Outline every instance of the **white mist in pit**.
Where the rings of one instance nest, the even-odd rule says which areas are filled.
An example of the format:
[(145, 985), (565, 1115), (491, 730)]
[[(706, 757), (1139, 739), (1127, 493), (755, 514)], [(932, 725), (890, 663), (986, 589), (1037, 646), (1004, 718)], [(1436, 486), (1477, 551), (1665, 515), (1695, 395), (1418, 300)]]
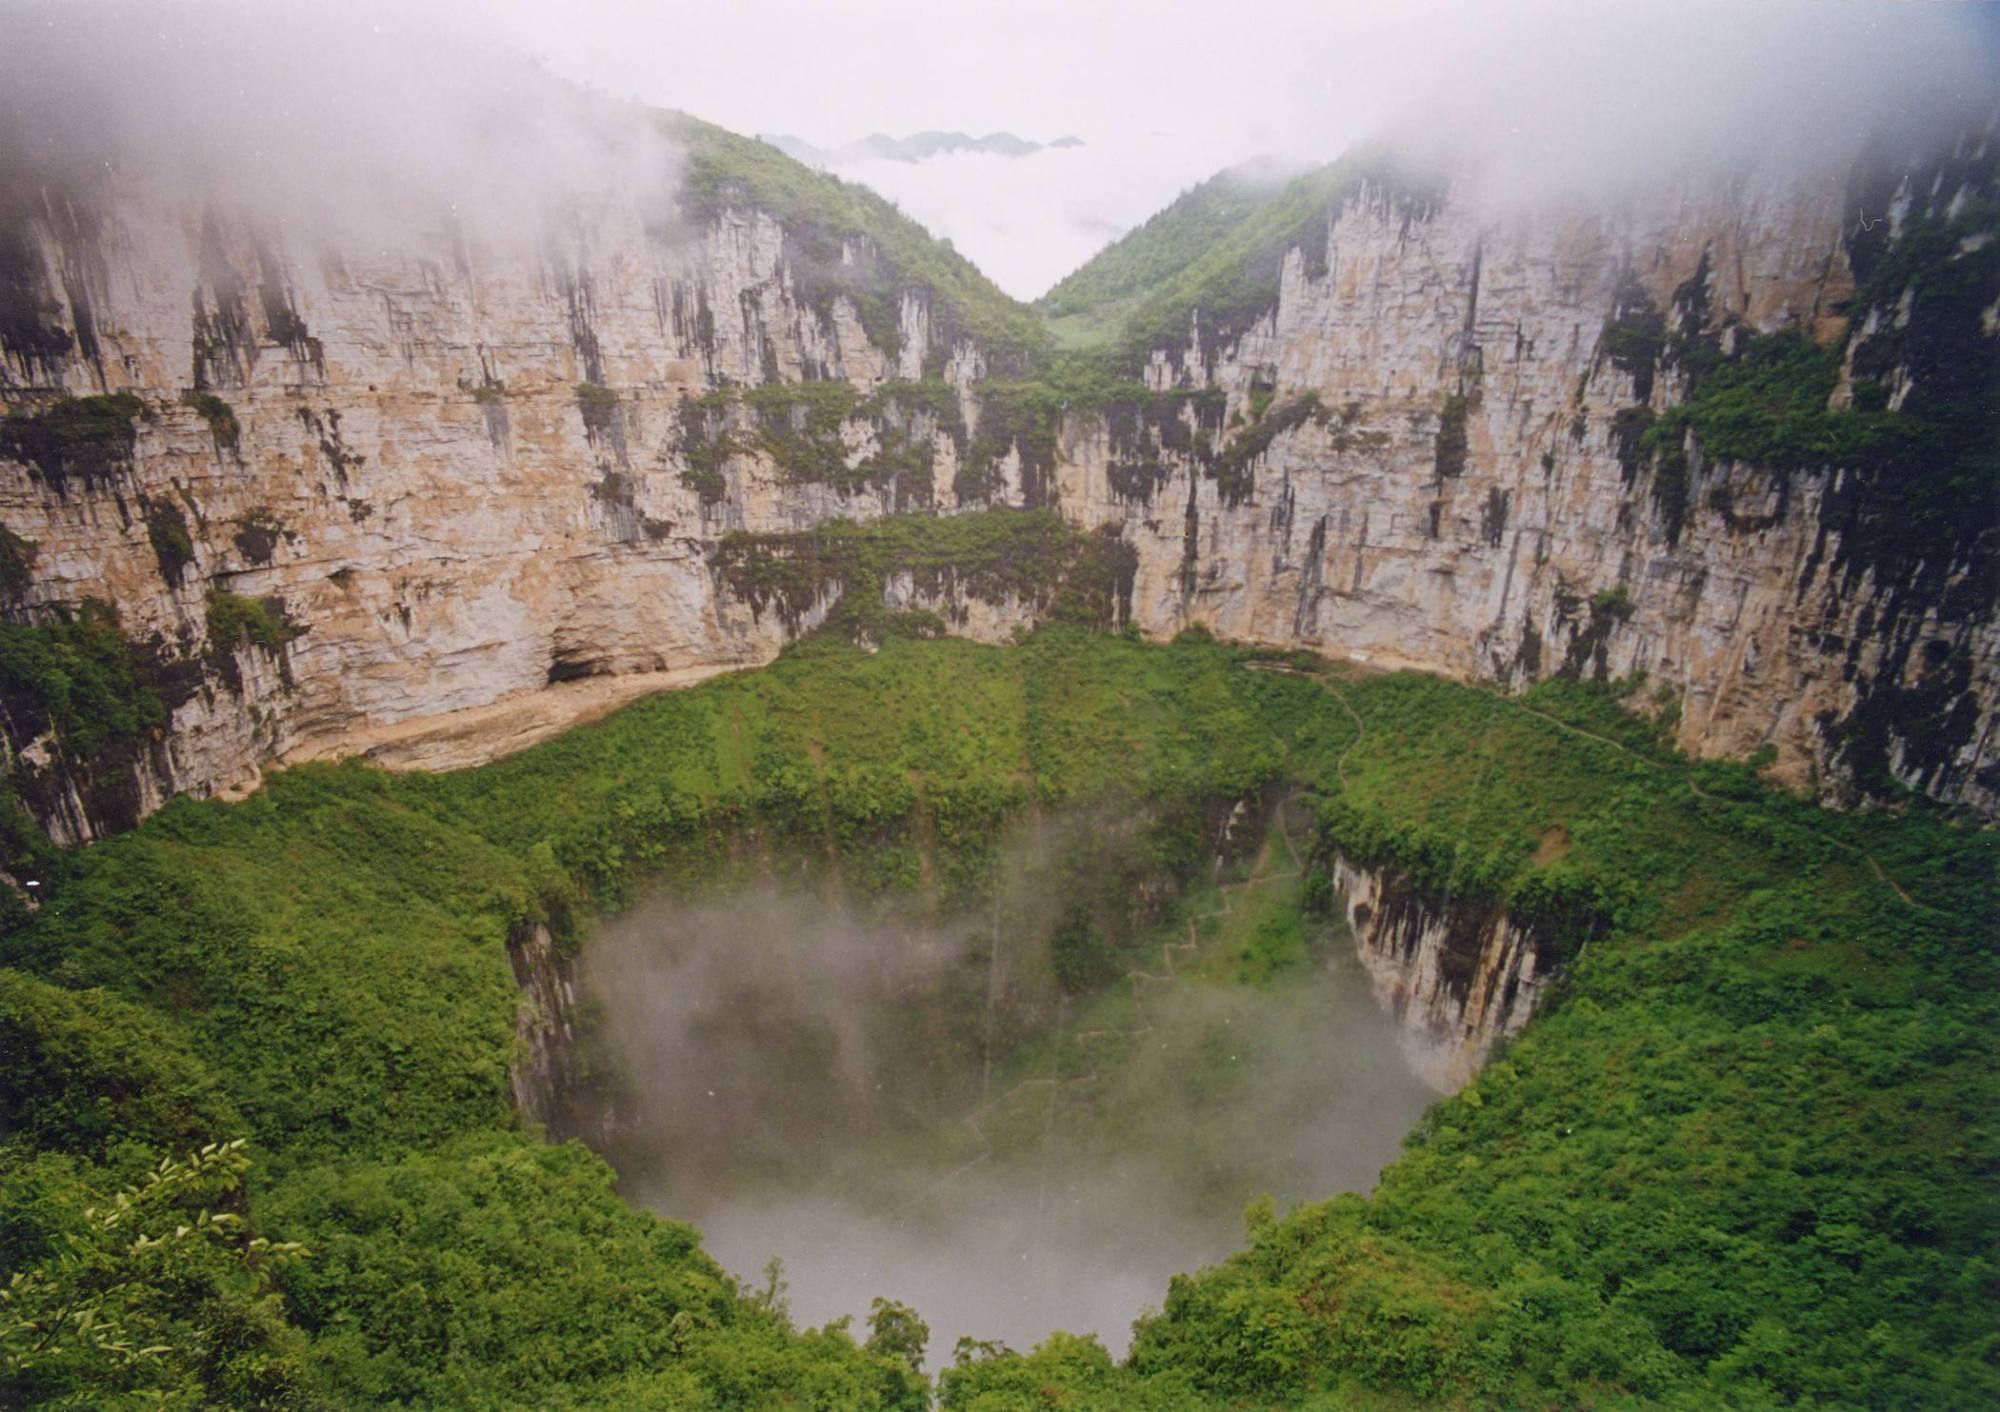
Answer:
[(930, 1325), (929, 1363), (944, 1365), (961, 1336), (1028, 1349), (1056, 1329), (1095, 1334), (1116, 1354), (1126, 1350), (1133, 1318), (1164, 1300), (1169, 1277), (1218, 1260), (1243, 1244), (1242, 1209), (1263, 1192), (1287, 1205), (1369, 1188), (1436, 1093), (1414, 1072), (1339, 923), (1327, 923), (1314, 965), (1262, 987), (1166, 977), (1173, 960), (1114, 984), (1140, 994), (1136, 1005), (1059, 1004), (1038, 1038), (990, 1069), (986, 1052), (997, 969), (990, 925), (928, 926), (850, 916), (820, 900), (756, 895), (718, 906), (642, 908), (609, 924), (587, 953), (586, 980), (603, 1014), (603, 1035), (629, 1079), (610, 1153), (633, 1200), (700, 1228), (705, 1247), (749, 1288), (761, 1288), (768, 1261), (781, 1260), (791, 1315), (802, 1326), (851, 1316), (860, 1330), (876, 1295), (911, 1304)]

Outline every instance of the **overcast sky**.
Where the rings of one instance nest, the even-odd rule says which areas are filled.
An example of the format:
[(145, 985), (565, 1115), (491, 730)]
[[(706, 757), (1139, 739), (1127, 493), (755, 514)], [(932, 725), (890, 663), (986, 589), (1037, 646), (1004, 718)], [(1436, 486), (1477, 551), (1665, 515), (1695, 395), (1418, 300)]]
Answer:
[(479, 0), (481, 24), (565, 73), (620, 95), (678, 107), (742, 132), (787, 132), (828, 147), (874, 132), (1007, 130), (1043, 142), (1073, 132), (1089, 148), (1022, 159), (963, 156), (841, 173), (867, 181), (956, 243), (1011, 292), (1028, 298), (1190, 184), (1231, 163), (1265, 151), (1325, 160), (1383, 127), (1414, 124), (1452, 143), (1496, 145), (1513, 182), (1597, 180), (1608, 170), (1652, 167), (1716, 149), (1828, 145), (1885, 110), (1950, 91), (1993, 94), (2000, 22), (1992, 7), (1853, 3), (1849, 0), (1508, 0), (1011, 0), (991, 4), (934, 0), (703, 0), (699, 4), (634, 0)]
[(829, 148), (874, 132), (1006, 130), (1040, 142), (1073, 133), (1089, 145), (1015, 160), (975, 154), (847, 169), (956, 244), (1010, 292), (1029, 298), (1199, 179), (1258, 154), (1325, 160), (1378, 133), (1471, 165), (1494, 201), (1616, 195), (1696, 162), (1838, 161), (1862, 131), (1943, 100), (1990, 115), (2000, 90), (2000, 6), (1880, 3), (1876, 0), (1012, 0), (138, 0), (0, 0), (0, 147), (90, 168), (106, 136), (131, 170), (202, 169), (234, 199), (297, 217), (318, 204), (353, 226), (357, 206), (395, 217), (410, 201), (384, 199), (384, 188), (450, 202), (484, 234), (537, 219), (530, 208), (671, 179), (672, 161), (525, 73), (511, 49), (611, 96), (682, 109), (743, 133), (785, 132)]

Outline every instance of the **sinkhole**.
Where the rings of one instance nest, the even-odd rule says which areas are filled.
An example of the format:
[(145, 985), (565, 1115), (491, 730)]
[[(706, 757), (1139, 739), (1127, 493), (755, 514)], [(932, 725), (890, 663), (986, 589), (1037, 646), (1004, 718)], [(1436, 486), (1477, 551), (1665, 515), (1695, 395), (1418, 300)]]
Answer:
[[(840, 875), (764, 869), (698, 896), (653, 897), (605, 923), (585, 948), (580, 975), (585, 1018), (557, 1128), (585, 1138), (614, 1164), (628, 1199), (699, 1227), (706, 1249), (762, 1298), (782, 1300), (800, 1325), (852, 1316), (861, 1328), (877, 1296), (911, 1305), (930, 1326), (929, 1363), (945, 1364), (962, 1337), (1026, 1350), (1057, 1329), (1093, 1333), (1122, 1354), (1134, 1319), (1163, 1301), (1172, 1275), (1218, 1261), (1241, 1245), (1246, 1208), (1268, 1195), (1280, 1206), (1369, 1188), (1436, 1093), (1412, 1066), (1394, 1020), (1377, 1005), (1328, 880), (1307, 865), (1308, 801), (1274, 797), (1213, 805), (1190, 821), (1114, 804), (1018, 821), (985, 862), (973, 904), (940, 905), (938, 879), (919, 879), (918, 901), (858, 901)], [(846, 866), (868, 866), (865, 850), (848, 850)]]

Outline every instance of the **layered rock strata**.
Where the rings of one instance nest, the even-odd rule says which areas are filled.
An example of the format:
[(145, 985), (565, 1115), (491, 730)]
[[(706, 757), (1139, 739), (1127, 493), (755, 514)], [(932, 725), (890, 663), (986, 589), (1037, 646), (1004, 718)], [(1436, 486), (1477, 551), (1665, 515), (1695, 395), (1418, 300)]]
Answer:
[(1485, 905), (1433, 907), (1388, 871), (1361, 868), (1335, 855), (1333, 883), (1343, 899), (1357, 953), (1372, 980), (1378, 1002), (1401, 1022), (1405, 1052), (1415, 1071), (1441, 1090), (1455, 1090), (1476, 1075), (1495, 1043), (1522, 1030), (1555, 971), (1530, 934), (1500, 909)]
[[(92, 773), (9, 725), (31, 807), (62, 842), (127, 825), (174, 792), (245, 788), (268, 762), (578, 678), (755, 663), (825, 617), (844, 585), (792, 620), (755, 610), (716, 567), (725, 535), (805, 535), (829, 521), (1012, 505), (1049, 506), (1081, 528), (1110, 527), (1135, 549), (1131, 619), (1154, 635), (1189, 626), (1520, 686), (1557, 673), (1615, 678), (1643, 670), (1687, 750), (1714, 756), (1774, 747), (1784, 777), (1853, 798), (1862, 753), (1902, 787), (1989, 811), (2000, 801), (2000, 636), (1993, 534), (1960, 534), (1917, 556), (1875, 553), (1868, 485), (1843, 465), (1781, 470), (1706, 455), (1697, 442), (1671, 463), (1634, 454), (1635, 429), (1685, 396), (1689, 375), (1657, 348), (1638, 358), (1624, 334), (1732, 342), (1791, 329), (1828, 346), (1866, 347), (1846, 316), (1857, 257), (1839, 181), (1685, 187), (1636, 208), (1487, 215), (1450, 195), (1416, 201), (1390, 183), (1361, 181), (1328, 207), (1323, 245), (1291, 251), (1271, 311), (1225, 343), (1201, 333), (1156, 352), (1145, 373), (1159, 406), (1063, 412), (1046, 439), (1017, 435), (979, 384), (988, 360), (973, 341), (943, 337), (922, 284), (900, 289), (894, 348), (875, 344), (851, 300), (805, 297), (780, 223), (747, 205), (673, 232), (612, 201), (526, 247), (443, 229), (349, 250), (136, 190), (95, 201), (43, 190), (8, 218), (0, 404), (30, 419), (122, 392), (140, 399), (128, 431), (71, 451), (21, 442), (0, 463), (0, 527), (27, 549), (6, 616), (33, 623), (102, 598), (159, 667), (172, 721), (157, 739)], [(785, 462), (812, 434), (809, 410), (716, 406), (716, 391), (832, 379), (854, 390), (818, 465)], [(943, 602), (896, 578), (884, 594), (996, 641), (1036, 613), (1034, 602), (950, 578)], [(1896, 189), (1894, 221), (1955, 210), (1992, 175), (1985, 146)], [(216, 640), (216, 595), (266, 605), (283, 630)]]

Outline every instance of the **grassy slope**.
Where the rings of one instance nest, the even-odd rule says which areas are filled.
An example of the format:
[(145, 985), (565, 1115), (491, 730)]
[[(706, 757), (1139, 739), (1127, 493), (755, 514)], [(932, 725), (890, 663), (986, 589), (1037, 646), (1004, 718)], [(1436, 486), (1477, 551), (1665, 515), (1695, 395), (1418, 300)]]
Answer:
[[(897, 306), (903, 286), (916, 284), (931, 290), (933, 319), (947, 336), (969, 336), (980, 344), (995, 370), (1021, 375), (1042, 364), (1049, 349), (1048, 335), (1030, 310), (1003, 293), (972, 264), (874, 192), (807, 167), (767, 145), (682, 114), (662, 115), (663, 128), (685, 148), (687, 159), (680, 197), (684, 213), (701, 220), (734, 203), (766, 211), (784, 226), (801, 291), (809, 298), (843, 292), (856, 301), (873, 341), (892, 349), (896, 346)], [(876, 270), (842, 269), (840, 244), (858, 237), (873, 243), (881, 263)]]
[(1229, 169), (1193, 187), (1060, 281), (1036, 302), (1035, 307), (1047, 320), (1060, 346), (1075, 348), (1098, 342), (1114, 331), (1122, 317), (1163, 281), (1176, 275), (1249, 217), (1284, 184), (1270, 165), (1252, 163)]
[(1181, 202), (1071, 275), (1037, 306), (1054, 319), (1064, 346), (1095, 353), (1119, 373), (1134, 374), (1156, 348), (1186, 346), (1192, 319), (1198, 312), (1205, 346), (1227, 344), (1276, 306), (1284, 260), (1293, 249), (1301, 250), (1311, 272), (1323, 273), (1329, 216), (1333, 207), (1367, 179), (1387, 186), (1401, 202), (1423, 203), (1436, 199), (1425, 183), (1400, 173), (1380, 154), (1362, 150), (1237, 203), (1210, 192), (1226, 173), (1183, 197)]
[(178, 800), (134, 833), (59, 860), (43, 911), (4, 941), (0, 1029), (39, 1060), (10, 1063), (0, 1102), (10, 1140), (0, 1148), (0, 1264), (36, 1264), (87, 1191), (58, 1202), (47, 1194), (130, 1179), (162, 1143), (185, 1142), (226, 1122), (253, 1139), (261, 1166), (251, 1214), (267, 1232), (297, 1234), (316, 1253), (284, 1276), (287, 1316), (314, 1339), (305, 1363), (337, 1405), (515, 1406), (590, 1405), (764, 1406), (779, 1397), (857, 1409), (881, 1406), (885, 1366), (843, 1334), (797, 1336), (694, 1252), (689, 1232), (625, 1209), (599, 1160), (577, 1149), (544, 1150), (509, 1114), (505, 1081), (516, 1001), (505, 938), (520, 923), (618, 903), (641, 878), (713, 876), (731, 841), (757, 830), (781, 867), (822, 868), (831, 840), (849, 889), (907, 888), (929, 863), (947, 894), (977, 893), (998, 820), (1027, 803), (1118, 789), (1175, 796), (1262, 779), (1280, 768), (1283, 745), (1253, 708), (1263, 693), (1216, 648), (1169, 654), (1067, 632), (1019, 653), (893, 638), (874, 656), (831, 643), (802, 646), (770, 669), (653, 700), (494, 767), (453, 776), (396, 778), (355, 766), (288, 771), (240, 806)]
[[(1036, 1358), (973, 1362), (955, 1380), (955, 1406), (1034, 1407), (1003, 1389), (1072, 1379), (1081, 1406), (1181, 1405), (1309, 1405), (1319, 1388), (1344, 1396), (1910, 1405), (1989, 1398), (1992, 1370), (1974, 1357), (1990, 1275), (1976, 1252), (1992, 1221), (1992, 842), (1921, 820), (1831, 816), (1766, 792), (1740, 766), (1688, 766), (1602, 695), (1559, 687), (1521, 701), (1409, 676), (1335, 682), (1364, 732), (1319, 683), (1241, 668), (1236, 650), (1191, 642), (1164, 649), (1065, 629), (1011, 650), (891, 638), (877, 654), (810, 642), (768, 669), (652, 700), (506, 762), (458, 775), (390, 777), (356, 766), (288, 771), (240, 806), (177, 802), (140, 830), (67, 859), (51, 906), (4, 947), (7, 964), (60, 987), (141, 1008), (159, 1039), (140, 1057), (85, 1053), (63, 1085), (9, 1090), (10, 1127), (47, 1133), (35, 1115), (90, 1100), (141, 1145), (238, 1119), (265, 1156), (256, 1218), (316, 1252), (284, 1277), (288, 1316), (314, 1337), (308, 1364), (342, 1401), (613, 1406), (649, 1395), (724, 1407), (825, 1387), (825, 1405), (868, 1406), (883, 1366), (840, 1334), (801, 1338), (735, 1291), (674, 1226), (623, 1209), (597, 1159), (514, 1130), (503, 1092), (514, 996), (503, 945), (511, 924), (626, 899), (642, 879), (708, 877), (749, 825), (811, 869), (833, 840), (848, 887), (901, 889), (929, 869), (949, 894), (977, 894), (996, 822), (1021, 805), (1122, 791), (1168, 798), (1239, 789), (1284, 772), (1318, 787), (1333, 830), (1394, 830), (1419, 863), (1431, 832), (1453, 840), (1443, 883), (1506, 894), (1559, 827), (1568, 850), (1551, 868), (1624, 879), (1611, 936), (1587, 947), (1558, 1003), (1471, 1088), (1436, 1111), (1377, 1194), (1257, 1219), (1249, 1252), (1176, 1284), (1124, 1370), (1062, 1340)], [(0, 1224), (16, 1253), (34, 1248), (35, 1213), (10, 1204)], [(65, 1161), (17, 1137), (3, 1159), (17, 1173)], [(188, 1112), (160, 1112), (165, 1082), (189, 1087)], [(137, 1161), (97, 1124), (92, 1149)], [(1921, 906), (1876, 880), (1867, 854)]]

